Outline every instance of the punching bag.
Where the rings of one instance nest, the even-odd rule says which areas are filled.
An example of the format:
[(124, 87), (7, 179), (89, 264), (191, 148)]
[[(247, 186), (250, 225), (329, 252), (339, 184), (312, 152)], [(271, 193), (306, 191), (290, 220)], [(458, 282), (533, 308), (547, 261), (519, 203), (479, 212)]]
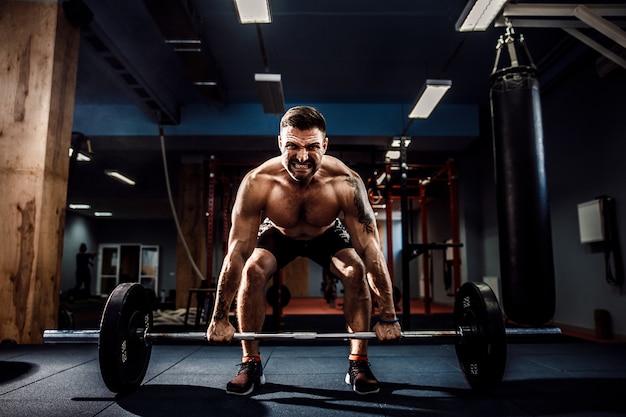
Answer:
[[(536, 326), (549, 322), (554, 315), (555, 303), (554, 271), (550, 216), (546, 178), (539, 86), (536, 69), (528, 53), (522, 36), (517, 35), (510, 26), (498, 42), (496, 62), (490, 78), (490, 95), (494, 149), (498, 220), (502, 306), (507, 318), (517, 323)], [(510, 66), (499, 68), (503, 48), (507, 51), (510, 59)]]

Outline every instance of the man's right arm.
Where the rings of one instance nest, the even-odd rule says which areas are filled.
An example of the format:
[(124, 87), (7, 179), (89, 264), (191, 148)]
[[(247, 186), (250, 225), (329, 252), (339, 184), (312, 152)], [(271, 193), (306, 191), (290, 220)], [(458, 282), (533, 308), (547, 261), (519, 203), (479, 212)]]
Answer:
[(250, 174), (243, 181), (238, 191), (231, 217), (231, 227), (229, 235), (227, 253), (224, 259), (218, 281), (215, 304), (211, 322), (207, 330), (207, 338), (210, 342), (219, 343), (229, 343), (235, 331), (229, 320), (230, 307), (239, 287), (243, 268), (246, 261), (255, 247), (263, 204), (259, 186), (253, 187)]

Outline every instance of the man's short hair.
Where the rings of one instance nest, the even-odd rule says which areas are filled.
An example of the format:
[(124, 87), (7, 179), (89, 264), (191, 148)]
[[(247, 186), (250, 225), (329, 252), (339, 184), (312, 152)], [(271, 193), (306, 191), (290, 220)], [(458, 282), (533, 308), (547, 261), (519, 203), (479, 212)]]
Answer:
[(297, 106), (289, 109), (283, 116), (280, 123), (280, 129), (290, 126), (300, 130), (307, 130), (317, 128), (326, 136), (326, 122), (324, 116), (319, 111), (312, 107), (308, 106)]

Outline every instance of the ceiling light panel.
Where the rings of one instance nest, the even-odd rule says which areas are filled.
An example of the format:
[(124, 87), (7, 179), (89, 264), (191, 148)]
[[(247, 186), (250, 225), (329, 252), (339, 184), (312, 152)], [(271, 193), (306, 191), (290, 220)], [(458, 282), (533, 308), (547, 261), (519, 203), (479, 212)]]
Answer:
[(70, 203), (69, 206), (70, 209), (75, 210), (87, 210), (91, 208), (91, 205), (82, 203)]
[(281, 114), (285, 112), (285, 104), (281, 78), (281, 74), (257, 73), (255, 76), (255, 82), (259, 90), (259, 92), (264, 111), (267, 114)]
[(238, 13), (239, 19), (242, 24), (263, 23), (271, 23), (271, 17), (268, 0), (234, 0), (236, 8)]
[(434, 109), (451, 86), (451, 80), (427, 80), (425, 85), (422, 89), (415, 104), (408, 117), (413, 118), (424, 119), (428, 118)]
[(118, 171), (114, 170), (105, 170), (105, 174), (125, 184), (133, 186), (137, 183), (134, 180)]
[(456, 30), (461, 32), (478, 31), (484, 31), (489, 28), (489, 27), (507, 1), (508, 0), (470, 0), (461, 14), (455, 26)]

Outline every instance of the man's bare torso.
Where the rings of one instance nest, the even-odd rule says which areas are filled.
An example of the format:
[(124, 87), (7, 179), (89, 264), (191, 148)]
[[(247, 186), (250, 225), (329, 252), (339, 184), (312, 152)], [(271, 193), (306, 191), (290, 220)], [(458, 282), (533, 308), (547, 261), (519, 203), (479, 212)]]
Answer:
[(345, 194), (351, 191), (348, 181), (352, 176), (351, 171), (336, 159), (330, 156), (325, 156), (323, 164), (319, 171), (306, 183), (297, 182), (288, 174), (282, 165), (279, 158), (272, 159), (257, 169), (251, 180), (251, 186), (261, 193), (264, 216), (270, 219), (275, 226), (285, 235), (298, 240), (308, 240), (320, 235), (331, 226), (342, 211), (346, 201), (350, 201), (350, 197)]

